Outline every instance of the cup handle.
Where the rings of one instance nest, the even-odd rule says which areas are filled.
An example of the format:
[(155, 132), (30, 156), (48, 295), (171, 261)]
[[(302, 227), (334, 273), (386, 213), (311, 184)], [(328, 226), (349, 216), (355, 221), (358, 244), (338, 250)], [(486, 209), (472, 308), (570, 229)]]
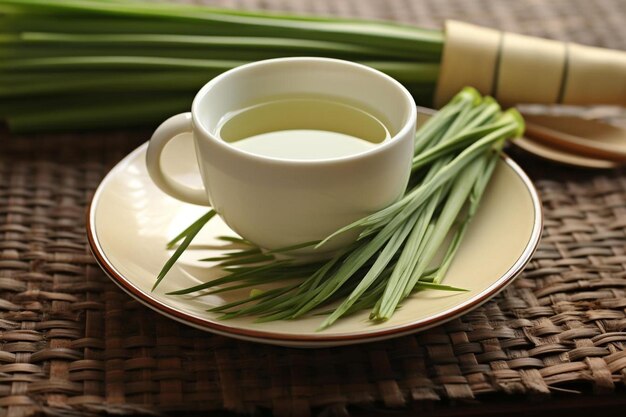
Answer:
[(161, 155), (167, 143), (179, 134), (192, 132), (192, 119), (190, 111), (173, 116), (166, 120), (156, 129), (149, 142), (146, 157), (146, 163), (148, 172), (153, 182), (163, 191), (173, 197), (182, 201), (198, 205), (211, 206), (207, 194), (204, 189), (193, 188), (180, 183), (167, 176), (163, 171), (161, 165)]

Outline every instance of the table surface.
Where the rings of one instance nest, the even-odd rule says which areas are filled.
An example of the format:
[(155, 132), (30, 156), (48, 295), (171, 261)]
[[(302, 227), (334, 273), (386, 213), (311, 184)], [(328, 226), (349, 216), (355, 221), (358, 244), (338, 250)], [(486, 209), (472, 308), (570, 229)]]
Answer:
[[(465, 316), (425, 332), (384, 342), (331, 349), (297, 350), (241, 342), (197, 331), (155, 314), (124, 294), (104, 276), (89, 252), (84, 229), (85, 210), (98, 183), (113, 164), (148, 138), (149, 131), (27, 136), (19, 137), (0, 131), (0, 416), (49, 415), (95, 415), (107, 412), (134, 415), (169, 412), (180, 416), (220, 409), (243, 413), (260, 410), (278, 415), (344, 414), (375, 415), (389, 410), (418, 415), (466, 415), (544, 413), (556, 415), (598, 411), (600, 406), (618, 410), (626, 404), (626, 179), (623, 171), (585, 171), (550, 164), (519, 154), (513, 155), (535, 180), (545, 208), (545, 232), (539, 249), (522, 276), (498, 297)], [(222, 0), (201, 2), (229, 7), (386, 19), (436, 28), (448, 17), (522, 33), (626, 50), (626, 2), (622, 0), (307, 0)], [(585, 113), (624, 122), (624, 110), (594, 107)]]

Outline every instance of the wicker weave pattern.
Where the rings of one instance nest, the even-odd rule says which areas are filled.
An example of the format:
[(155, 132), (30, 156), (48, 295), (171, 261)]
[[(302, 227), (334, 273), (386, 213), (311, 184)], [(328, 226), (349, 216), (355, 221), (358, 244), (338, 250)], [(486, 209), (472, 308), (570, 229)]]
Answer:
[[(527, 271), (509, 289), (485, 306), (448, 324), (417, 335), (375, 344), (332, 349), (298, 350), (243, 343), (193, 330), (153, 313), (126, 296), (104, 276), (89, 253), (84, 232), (84, 212), (97, 183), (112, 165), (147, 136), (133, 134), (32, 138), (0, 142), (0, 415), (23, 416), (42, 409), (54, 415), (84, 415), (89, 412), (123, 412), (202, 411), (225, 408), (242, 412), (267, 407), (279, 415), (309, 416), (312, 408), (323, 408), (341, 415), (346, 405), (378, 403), (393, 408), (417, 401), (480, 399), (486, 393), (546, 395), (555, 390), (571, 389), (601, 393), (613, 391), (626, 383), (626, 178), (621, 172), (575, 175), (564, 169), (542, 170), (542, 177), (570, 178), (565, 181), (542, 180), (538, 185), (546, 210), (545, 236)], [(242, 0), (219, 3), (240, 7), (266, 7), (284, 10), (396, 19), (435, 26), (446, 16), (552, 37), (622, 48), (626, 47), (625, 4), (621, 0), (575, 1), (424, 1)]]

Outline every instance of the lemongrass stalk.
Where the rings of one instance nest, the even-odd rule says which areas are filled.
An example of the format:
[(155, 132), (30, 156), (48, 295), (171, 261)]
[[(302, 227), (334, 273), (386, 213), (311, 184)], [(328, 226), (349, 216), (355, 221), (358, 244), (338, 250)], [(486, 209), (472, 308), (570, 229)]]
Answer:
[(244, 316), (257, 315), (269, 317), (279, 311), (286, 319), (291, 313), (291, 308), (307, 296), (306, 294), (294, 294), (293, 291), (289, 291), (269, 300), (263, 300), (253, 305), (232, 311), (227, 311), (220, 319), (227, 319)]
[(34, 74), (30, 73), (14, 75), (13, 79), (4, 77), (0, 73), (0, 97), (11, 97), (20, 98), (34, 96), (65, 95), (72, 94), (105, 93), (109, 94), (113, 92), (125, 93), (138, 92), (154, 93), (156, 88), (160, 92), (184, 92), (186, 97), (193, 97), (193, 93), (218, 73), (209, 71), (190, 72), (186, 71), (162, 71), (151, 73), (92, 74), (82, 73), (77, 76), (62, 74)]
[(71, 48), (86, 47), (97, 50), (104, 48), (118, 47), (131, 48), (155, 48), (182, 49), (187, 50), (191, 48), (212, 51), (225, 49), (229, 50), (294, 52), (302, 54), (334, 54), (338, 56), (365, 56), (395, 58), (407, 58), (405, 54), (396, 51), (333, 41), (319, 41), (304, 39), (265, 37), (180, 35), (164, 34), (79, 34), (32, 32), (26, 32), (16, 35), (8, 35), (0, 36), (0, 44), (26, 46), (41, 45), (49, 48), (62, 46)]
[(291, 316), (298, 310), (298, 305), (310, 298), (311, 293), (324, 286), (327, 279), (335, 273), (338, 263), (344, 261), (344, 255), (351, 252), (349, 249), (342, 251), (326, 262), (300, 284), (297, 289), (293, 294), (287, 294), (279, 298), (240, 310), (232, 312), (230, 317), (253, 314), (263, 314), (265, 321), (269, 320), (274, 317), (273, 313), (281, 310), (285, 317)]
[(91, 106), (85, 105), (78, 105), (57, 109), (51, 106), (48, 111), (44, 110), (39, 112), (29, 111), (24, 113), (9, 115), (5, 118), (11, 131), (21, 133), (26, 133), (42, 131), (66, 131), (70, 125), (74, 131), (81, 130), (88, 130), (105, 126), (110, 129), (134, 127), (138, 124), (157, 123), (176, 113), (188, 111), (192, 97), (174, 97), (166, 99), (157, 99), (158, 96), (144, 99), (132, 99), (133, 106), (127, 106), (122, 98), (107, 104)]
[(221, 241), (240, 244), (248, 246), (254, 246), (252, 243), (247, 240), (240, 237), (230, 236), (218, 236), (217, 239)]
[(192, 234), (197, 233), (197, 230), (201, 229), (213, 216), (212, 210), (209, 210), (207, 213), (191, 224), (185, 229), (172, 239), (166, 244), (166, 248), (170, 249), (174, 248), (176, 244)]
[(123, 105), (129, 101), (140, 104), (155, 102), (162, 106), (183, 100), (190, 106), (192, 99), (186, 92), (181, 93), (176, 91), (170, 92), (165, 91), (156, 93), (140, 92), (108, 92), (95, 95), (86, 103), (84, 95), (79, 92), (71, 94), (62, 94), (52, 97), (44, 95), (33, 97), (32, 96), (16, 98), (9, 100), (0, 100), (0, 115), (9, 117), (17, 115), (34, 115), (38, 113), (62, 113), (76, 111), (92, 111), (96, 114), (112, 110), (127, 108)]
[(289, 281), (293, 282), (295, 280), (299, 282), (290, 286), (295, 289), (300, 283), (301, 279), (296, 279), (291, 277), (275, 274), (277, 275), (271, 275), (254, 277), (254, 279), (246, 279), (237, 281), (231, 285), (221, 285), (211, 289), (197, 292), (195, 297), (199, 297), (233, 291), (242, 289), (262, 286), (268, 284)]
[[(133, 83), (121, 79), (117, 83), (112, 76), (106, 80), (88, 81), (71, 78), (73, 74), (95, 72), (127, 73), (132, 77), (138, 72), (207, 71), (211, 78), (221, 72), (250, 61), (282, 56), (327, 56), (358, 61), (387, 73), (406, 85), (421, 103), (430, 103), (438, 74), (443, 37), (440, 32), (420, 29), (396, 24), (345, 19), (297, 17), (223, 10), (195, 6), (97, 0), (0, 0), (0, 79), (0, 97), (11, 98), (7, 104), (13, 119), (8, 122), (23, 132), (50, 129), (63, 131), (62, 122), (69, 129), (78, 125), (80, 129), (155, 124), (163, 117), (162, 109), (179, 109), (171, 104), (162, 103), (137, 114), (136, 107), (143, 105), (141, 99), (125, 101), (119, 106), (131, 108), (129, 118), (112, 123), (89, 112), (83, 122), (63, 113), (55, 124), (33, 108), (32, 114), (24, 105), (22, 114), (18, 100), (26, 98), (35, 103), (59, 93), (103, 94), (107, 92), (176, 91), (189, 94), (188, 100), (205, 79), (198, 77), (179, 78), (171, 83), (156, 81), (152, 85), (149, 78)], [(34, 80), (52, 72), (68, 75), (67, 79), (45, 85)], [(23, 73), (33, 74), (33, 79), (14, 83), (1, 81), (3, 76)], [(112, 101), (102, 111), (110, 117), (116, 116)], [(182, 95), (175, 100), (183, 102)]]
[[(253, 255), (245, 257), (240, 257), (230, 260), (224, 260), (219, 264), (223, 267), (238, 265), (257, 264), (263, 262), (274, 260), (274, 257), (268, 255), (260, 254), (256, 254), (258, 255)], [(206, 259), (202, 259), (199, 261), (203, 261)]]
[(104, 16), (112, 16), (173, 21), (198, 22), (235, 29), (241, 34), (259, 36), (277, 34), (284, 36), (306, 35), (307, 39), (322, 40), (342, 39), (366, 45), (396, 48), (401, 47), (420, 51), (431, 50), (435, 53), (440, 53), (443, 40), (440, 32), (418, 30), (414, 28), (377, 23), (360, 24), (333, 20), (292, 20), (288, 18), (277, 18), (254, 15), (220, 13), (214, 10), (200, 9), (189, 10), (184, 7), (162, 3), (153, 4), (131, 3), (126, 4), (79, 0), (64, 0), (63, 2), (47, 0), (3, 0), (3, 4), (20, 7), (24, 9), (29, 8), (34, 11), (85, 15), (94, 14)]
[[(495, 123), (475, 128), (457, 136), (455, 140), (443, 141), (435, 146), (425, 151), (413, 159), (412, 170), (416, 170), (424, 166), (428, 165), (433, 161), (446, 156), (457, 150), (462, 149), (472, 143), (475, 142), (476, 138), (484, 136), (500, 129), (505, 124), (501, 123)], [(435, 169), (430, 172), (436, 172), (439, 170)]]
[(126, 56), (64, 56), (60, 57), (35, 58), (9, 61), (2, 64), (1, 71), (29, 71), (68, 70), (82, 70), (91, 68), (100, 70), (109, 69), (205, 69), (224, 71), (246, 63), (247, 61), (218, 60), (206, 59), (165, 58), (155, 57)]
[(199, 232), (210, 219), (215, 216), (216, 212), (211, 210), (201, 217), (195, 222), (185, 231), (187, 232), (183, 241), (177, 249), (172, 257), (167, 261), (157, 277), (152, 289), (153, 292), (159, 284), (192, 241)]
[[(198, 293), (197, 297), (212, 295), (248, 288), (261, 286), (271, 282), (277, 282), (279, 281), (294, 280), (283, 277), (277, 277), (273, 276), (268, 280), (265, 279), (257, 281), (248, 280), (244, 281), (240, 284), (233, 285), (229, 286), (224, 286)], [(290, 290), (297, 288), (298, 284), (291, 285)], [(283, 289), (288, 287), (279, 287), (278, 289)]]
[[(472, 88), (466, 88), (457, 94), (448, 105), (444, 107), (437, 117), (432, 118), (416, 133), (415, 149), (415, 153), (421, 155), (426, 147), (435, 147), (442, 142), (446, 141), (458, 130), (454, 127), (459, 115), (470, 110), (481, 98), (477, 91)], [(385, 219), (390, 219), (393, 214), (398, 212), (403, 207), (410, 197), (417, 190), (414, 190), (399, 201), (384, 209), (344, 227), (328, 237), (319, 245), (321, 245), (336, 235), (357, 227), (365, 226), (366, 228), (360, 235), (361, 238), (374, 232), (385, 225)], [(432, 166), (423, 181), (427, 183), (439, 170), (442, 162), (439, 162)]]
[[(482, 187), (484, 183), (480, 174), (485, 173), (490, 156), (486, 155), (469, 165), (465, 169), (463, 173), (458, 176), (436, 224), (435, 231), (428, 241), (428, 245), (421, 255), (418, 264), (409, 279), (403, 290), (385, 294), (382, 299), (380, 311), (377, 318), (382, 320), (386, 320), (391, 317), (401, 299), (409, 295), (443, 242), (447, 234), (477, 182)], [(519, 131), (519, 125), (517, 120), (511, 122), (510, 131), (501, 133), (500, 141)]]
[(377, 315), (377, 320), (386, 320), (390, 318), (400, 301), (410, 293), (418, 280), (426, 269), (439, 249), (461, 209), (465, 203), (473, 185), (484, 167), (483, 158), (469, 165), (462, 171), (454, 182), (442, 210), (436, 222), (432, 223), (432, 233), (429, 239), (424, 241), (423, 247), (413, 270), (402, 275), (406, 278), (402, 284), (386, 287), (391, 291), (385, 291), (382, 298), (380, 310)]
[(456, 140), (467, 140), (471, 138), (478, 139), (466, 148), (448, 164), (436, 172), (432, 177), (410, 192), (397, 202), (382, 210), (348, 225), (334, 233), (320, 243), (318, 247), (322, 245), (335, 236), (355, 228), (376, 225), (381, 227), (397, 216), (401, 216), (401, 220), (408, 218), (414, 210), (418, 208), (440, 187), (447, 181), (455, 176), (470, 162), (503, 136), (510, 135), (515, 131), (517, 124), (517, 119), (522, 116), (513, 116), (510, 111), (501, 116), (499, 120), (481, 128), (476, 128), (460, 135)]
[(374, 254), (378, 252), (392, 236), (396, 230), (402, 225), (402, 221), (393, 221), (388, 224), (376, 235), (372, 239), (353, 251), (346, 259), (336, 272), (323, 283), (325, 284), (312, 292), (312, 296), (307, 299), (306, 302), (301, 304), (294, 313), (300, 315), (309, 311), (325, 301), (353, 276)]
[(207, 311), (212, 312), (220, 313), (226, 310), (245, 304), (263, 299), (272, 299), (277, 297), (292, 290), (294, 286), (290, 287), (284, 287), (265, 291), (265, 292), (240, 300), (235, 301), (218, 306), (207, 310)]
[[(171, 58), (186, 59), (241, 61), (247, 62), (286, 57), (311, 56), (322, 56), (333, 58), (351, 60), (358, 60), (373, 59), (371, 55), (352, 55), (328, 52), (323, 54), (305, 51), (304, 52), (292, 51), (243, 49), (239, 50), (200, 48), (170, 48), (148, 47), (133, 47), (115, 46), (95, 48), (87, 46), (76, 47), (63, 45), (57, 46), (0, 46), (0, 60), (18, 60), (63, 57), (84, 57), (103, 56)], [(379, 55), (374, 57), (380, 59)]]
[(420, 155), (425, 149), (429, 149), (433, 143), (438, 143), (458, 114), (465, 107), (473, 102), (473, 98), (466, 96), (465, 100), (457, 95), (449, 105), (440, 110), (439, 117), (433, 117), (427, 120), (425, 124), (417, 131), (414, 147), (414, 155)]
[(416, 250), (412, 253), (406, 253), (410, 257), (407, 259), (403, 270), (392, 276), (386, 285), (385, 290), (379, 301), (372, 310), (370, 314), (370, 320), (377, 321), (381, 321), (381, 310), (385, 307), (384, 303), (389, 296), (394, 297), (401, 292), (404, 287), (409, 280), (412, 273), (416, 266), (419, 262), (428, 243), (434, 231), (434, 225), (429, 217), (425, 223), (425, 227), (420, 230), (415, 230), (413, 245)]
[[(387, 242), (384, 248), (376, 258), (376, 260), (365, 276), (361, 279), (358, 285), (333, 313), (321, 324), (320, 329), (326, 328), (332, 324), (340, 317), (350, 309), (350, 308), (376, 280), (381, 274), (387, 266), (403, 244), (419, 217), (416, 213), (401, 227), (397, 229)], [(297, 312), (292, 316), (295, 318), (308, 311), (304, 307)]]
[(437, 284), (441, 282), (446, 274), (458, 250), (470, 223), (477, 211), (484, 192), (496, 166), (497, 161), (500, 159), (500, 151), (501, 146), (496, 145), (483, 172), (480, 177), (475, 183), (470, 194), (468, 211), (464, 219), (456, 232), (439, 268), (433, 276), (432, 282)]
[(239, 273), (234, 273), (203, 283), (187, 288), (170, 292), (169, 295), (185, 295), (204, 290), (210, 288), (229, 283), (244, 279), (251, 278), (255, 279), (261, 272), (273, 274), (275, 269), (281, 268), (284, 266), (288, 266), (291, 262), (288, 260), (281, 260), (268, 264), (262, 265), (254, 269)]
[[(95, 69), (99, 70), (108, 69), (117, 70), (121, 69), (144, 70), (191, 69), (201, 69), (225, 71), (248, 62), (246, 61), (210, 59), (167, 58), (159, 57), (131, 56), (68, 56), (66, 57), (49, 57), (14, 60), (3, 63), (1, 70), (5, 72), (20, 71), (47, 71)], [(409, 82), (419, 82), (427, 84), (434, 83), (438, 75), (439, 64), (384, 61), (367, 61), (362, 63), (386, 73), (400, 81)]]
[(74, 16), (56, 14), (52, 20), (48, 15), (30, 13), (21, 15), (0, 15), (0, 32), (5, 33), (34, 32), (48, 32), (74, 34), (82, 34), (86, 33), (97, 34), (154, 34), (227, 36), (233, 35), (233, 29), (210, 25), (199, 22), (164, 21), (140, 19), (120, 19), (115, 17), (97, 16), (84, 16), (79, 19)]
[[(385, 287), (382, 295), (387, 294), (387, 297), (397, 288), (401, 287), (401, 280), (411, 274), (420, 258), (423, 247), (423, 243), (428, 235), (428, 227), (434, 214), (435, 210), (440, 203), (443, 196), (447, 195), (447, 190), (442, 190), (440, 189), (426, 206), (422, 210), (419, 220), (413, 228), (401, 253), (397, 263)], [(372, 310), (371, 318), (374, 319), (379, 315), (380, 303), (377, 303)]]
[(446, 182), (458, 175), (467, 165), (495, 143), (503, 137), (511, 137), (519, 130), (517, 119), (522, 117), (518, 114), (513, 116), (513, 113), (518, 113), (514, 110), (510, 110), (503, 114), (499, 121), (494, 124), (492, 131), (466, 148), (448, 164), (435, 174), (430, 181), (426, 182), (413, 193), (410, 194), (408, 200), (394, 219), (399, 218), (402, 222), (410, 216), (412, 212), (418, 208), (440, 187)]
[[(433, 242), (427, 248), (425, 257), (429, 261), (434, 255), (431, 248), (440, 246), (440, 235), (445, 236), (450, 227), (449, 221), (455, 218), (466, 197), (463, 193), (468, 192), (467, 181), (473, 183), (474, 177), (459, 175), (464, 181), (450, 193), (454, 198), (448, 200), (448, 204), (444, 205), (444, 210), (442, 223)], [(451, 170), (451, 166), (458, 167), (457, 172), (465, 167), (458, 161), (469, 162), (487, 146), (491, 146), (494, 141), (506, 135), (508, 131), (500, 131), (496, 131), (476, 143), (475, 149), (467, 152), (471, 146), (459, 155), (455, 161), (441, 169), (428, 184), (432, 184), (436, 180), (439, 173)], [(364, 245), (365, 248), (372, 246), (372, 242), (388, 238), (389, 232), (396, 229), (401, 223), (406, 222), (408, 217), (417, 209), (427, 196), (420, 199), (420, 195), (412, 201), (399, 213), (390, 220), (380, 233), (375, 236), (372, 241)], [(326, 297), (337, 289), (344, 282), (354, 264), (346, 262), (348, 272), (343, 275), (339, 273), (327, 286), (327, 290), (319, 293), (298, 310), (298, 316), (321, 303)], [(386, 319), (393, 311), (405, 291), (400, 290), (389, 300), (383, 300), (379, 319)], [(475, 171), (478, 164), (470, 165), (471, 174)], [(436, 190), (436, 184), (430, 186), (425, 190)], [(428, 264), (426, 261), (420, 274), (426, 269)], [(513, 126), (512, 132), (516, 131), (517, 126)], [(410, 284), (413, 279), (408, 280)]]
[(264, 252), (259, 248), (252, 249), (242, 250), (238, 251), (224, 254), (225, 255), (215, 257), (205, 258), (204, 261), (217, 262), (222, 261), (226, 261), (238, 258), (244, 257), (244, 258), (254, 254), (260, 254)]

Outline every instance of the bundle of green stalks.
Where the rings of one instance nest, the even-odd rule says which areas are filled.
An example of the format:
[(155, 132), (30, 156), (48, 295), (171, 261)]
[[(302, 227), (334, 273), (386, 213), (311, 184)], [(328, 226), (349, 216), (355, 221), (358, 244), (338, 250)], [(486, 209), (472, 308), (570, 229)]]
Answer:
[[(495, 168), (505, 140), (521, 135), (524, 127), (523, 120), (514, 108), (503, 112), (491, 97), (483, 97), (474, 89), (466, 88), (418, 130), (415, 141), (413, 167), (408, 188), (404, 196), (394, 204), (342, 228), (322, 242), (306, 243), (300, 246), (314, 245), (321, 246), (334, 236), (355, 229), (360, 231), (358, 241), (329, 260), (303, 264), (295, 258), (276, 257), (277, 252), (290, 252), (294, 247), (278, 251), (264, 252), (245, 240), (229, 238), (224, 239), (241, 245), (242, 249), (232, 251), (219, 258), (205, 259), (212, 262), (219, 261), (226, 272), (224, 277), (171, 293), (175, 295), (192, 294), (209, 294), (251, 287), (250, 297), (208, 310), (220, 314), (224, 319), (242, 316), (256, 316), (258, 321), (293, 319), (310, 314), (328, 314), (321, 328), (329, 326), (342, 316), (368, 308), (373, 321), (387, 321), (398, 307), (416, 291), (427, 290), (463, 291), (442, 283)], [(170, 248), (182, 242), (156, 279), (155, 289), (201, 228), (216, 214), (211, 210), (170, 242)], [(270, 282), (281, 284), (270, 290), (260, 291), (254, 288)]]
[(438, 73), (443, 40), (441, 32), (388, 23), (329, 18), (301, 17), (210, 8), (195, 5), (126, 0), (0, 0), (0, 115), (14, 132), (25, 132), (146, 126), (153, 127), (167, 117), (189, 109), (195, 92), (205, 83), (223, 71), (251, 61), (288, 56), (315, 56), (339, 58), (364, 63), (393, 76), (410, 89), (419, 104), (429, 105)]

